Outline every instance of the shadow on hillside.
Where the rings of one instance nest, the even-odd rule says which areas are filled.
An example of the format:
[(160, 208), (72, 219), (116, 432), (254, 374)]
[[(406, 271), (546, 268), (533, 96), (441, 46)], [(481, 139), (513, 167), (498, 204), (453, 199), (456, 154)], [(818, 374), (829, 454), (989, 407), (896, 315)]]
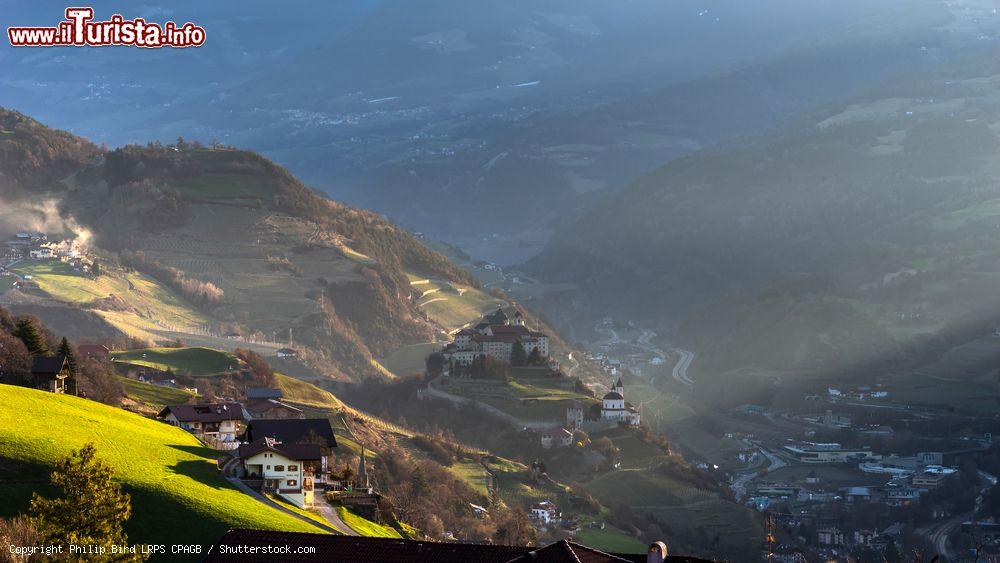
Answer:
[(0, 483), (5, 483), (48, 482), (51, 470), (50, 466), (36, 462), (0, 456)]
[[(218, 513), (208, 514), (193, 510), (182, 500), (159, 489), (140, 487), (124, 487), (131, 497), (133, 512), (125, 526), (130, 543), (174, 544), (182, 540), (186, 543), (210, 544), (217, 540), (232, 524), (223, 517), (227, 507), (217, 505)], [(179, 560), (200, 560), (202, 557), (174, 557)]]
[(177, 474), (188, 477), (205, 485), (218, 489), (227, 489), (232, 487), (226, 480), (222, 478), (215, 466), (202, 460), (188, 460), (179, 462), (169, 467)]
[(203, 446), (196, 446), (184, 445), (170, 444), (169, 447), (182, 451), (193, 454), (206, 459), (217, 460), (220, 456), (222, 452)]

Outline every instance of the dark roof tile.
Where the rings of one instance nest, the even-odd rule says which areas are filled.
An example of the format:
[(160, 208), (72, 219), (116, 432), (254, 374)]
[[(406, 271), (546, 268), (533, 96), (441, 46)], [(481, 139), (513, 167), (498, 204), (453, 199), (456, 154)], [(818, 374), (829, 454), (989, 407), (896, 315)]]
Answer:
[(253, 456), (265, 451), (272, 451), (278, 453), (291, 460), (298, 461), (317, 461), (322, 459), (322, 455), (321, 446), (317, 444), (284, 444), (276, 441), (270, 438), (261, 438), (250, 444), (245, 444), (240, 446), (238, 452), (240, 458), (245, 459)]
[(245, 392), (246, 399), (279, 399), (283, 397), (283, 393), (280, 389), (268, 388), (247, 388)]
[(228, 420), (245, 420), (243, 408), (239, 403), (231, 402), (223, 403), (207, 403), (167, 406), (158, 414), (158, 418), (164, 418), (171, 412), (180, 422), (190, 422), (213, 423)]
[[(457, 543), (445, 543), (394, 539), (237, 529), (228, 532), (211, 551), (211, 555), (206, 558), (205, 562), (242, 562), (275, 561), (275, 555), (259, 554), (222, 554), (223, 546), (246, 546), (250, 548), (272, 546), (290, 546), (292, 553), (279, 556), (281, 561), (290, 563), (322, 561), (362, 563), (506, 563), (526, 553), (529, 549), (521, 547)], [(315, 548), (315, 553), (307, 555), (295, 555), (299, 547)]]
[[(235, 553), (234, 548), (259, 552), (272, 546), (288, 546), (292, 553), (280, 556), (280, 560), (291, 563), (321, 561), (334, 561), (348, 563), (619, 563), (642, 563), (646, 561), (646, 554), (615, 554), (607, 553), (565, 540), (541, 548), (453, 542), (436, 542), (336, 535), (237, 529), (228, 531), (209, 551), (210, 555), (204, 561), (208, 563), (274, 561), (276, 556), (265, 553)], [(665, 561), (673, 563), (707, 563), (704, 559), (670, 556)], [(314, 552), (307, 555), (297, 554), (298, 548), (312, 548)]]
[(64, 369), (66, 362), (66, 358), (61, 355), (50, 357), (35, 357), (32, 362), (32, 366), (31, 371), (33, 375), (47, 375), (54, 376), (58, 374)]
[(336, 439), (329, 420), (325, 418), (317, 419), (290, 419), (268, 420), (254, 420), (249, 423), (246, 432), (246, 440), (252, 442), (263, 437), (270, 437), (287, 444), (311, 442), (313, 438), (318, 438), (328, 447), (337, 447)]

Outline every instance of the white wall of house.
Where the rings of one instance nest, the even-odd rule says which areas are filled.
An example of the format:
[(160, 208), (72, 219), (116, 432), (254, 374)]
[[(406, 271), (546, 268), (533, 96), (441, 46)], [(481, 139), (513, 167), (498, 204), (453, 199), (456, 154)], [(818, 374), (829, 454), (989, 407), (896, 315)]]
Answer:
[(226, 420), (219, 423), (218, 431), (205, 431), (206, 425), (200, 422), (194, 421), (181, 421), (175, 416), (173, 412), (170, 412), (162, 419), (172, 425), (177, 426), (194, 433), (214, 437), (222, 441), (229, 442), (235, 442), (239, 433), (239, 428), (238, 421), (234, 420)]
[(554, 508), (543, 508), (533, 507), (531, 510), (531, 517), (536, 519), (546, 524), (551, 524), (556, 517), (556, 514)]
[(265, 487), (276, 489), (277, 494), (300, 507), (313, 506), (313, 487), (312, 478), (305, 476), (303, 462), (290, 459), (280, 453), (269, 451), (265, 451), (243, 460), (244, 467), (249, 475), (256, 474), (265, 481)]

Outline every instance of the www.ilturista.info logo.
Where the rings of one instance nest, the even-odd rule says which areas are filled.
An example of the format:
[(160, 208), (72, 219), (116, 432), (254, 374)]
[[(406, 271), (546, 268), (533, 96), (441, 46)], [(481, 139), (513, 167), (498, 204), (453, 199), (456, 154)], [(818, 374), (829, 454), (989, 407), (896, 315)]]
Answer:
[(9, 27), (7, 31), (10, 43), (14, 47), (72, 46), (133, 46), (147, 48), (171, 47), (175, 48), (198, 47), (204, 44), (206, 37), (205, 29), (190, 22), (178, 25), (171, 21), (161, 24), (146, 21), (142, 18), (127, 20), (117, 13), (106, 21), (93, 21), (94, 11), (91, 7), (70, 7), (65, 10), (65, 20), (52, 27)]

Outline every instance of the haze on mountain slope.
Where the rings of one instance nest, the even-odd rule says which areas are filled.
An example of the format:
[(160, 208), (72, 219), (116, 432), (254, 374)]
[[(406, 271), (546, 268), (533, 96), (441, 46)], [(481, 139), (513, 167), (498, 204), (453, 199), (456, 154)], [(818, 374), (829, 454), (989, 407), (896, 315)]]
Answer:
[[(891, 80), (858, 97), (803, 114), (779, 133), (753, 138), (677, 160), (650, 173), (560, 231), (528, 269), (545, 279), (575, 283), (585, 298), (574, 301), (582, 307), (564, 318), (598, 317), (612, 311), (657, 327), (701, 351), (699, 369), (712, 374), (743, 367), (857, 378), (929, 362), (952, 347), (988, 334), (1000, 305), (995, 289), (1000, 195), (995, 180), (1000, 162), (996, 129), (1000, 119), (995, 84), (1000, 68), (995, 54)], [(968, 368), (988, 373), (992, 361)]]
[[(257, 149), (334, 196), (385, 213), (409, 227), (458, 242), (501, 262), (518, 261), (537, 251), (548, 230), (569, 212), (669, 159), (732, 136), (768, 127), (808, 105), (852, 92), (886, 74), (925, 65), (978, 45), (973, 38), (992, 24), (986, 19), (957, 35), (951, 25), (981, 8), (980, 2), (902, 1), (745, 2), (740, 0), (663, 2), (651, 0), (518, 2), (438, 0), (428, 2), (353, 0), (333, 3), (319, 12), (308, 2), (285, 3), (279, 12), (265, 4), (176, 2), (168, 8), (137, 7), (108, 1), (94, 3), (98, 15), (119, 11), (154, 19), (197, 20), (209, 30), (208, 44), (194, 52), (56, 49), (41, 51), (0, 48), (0, 103), (109, 145), (188, 137)], [(61, 16), (45, 6), (26, 2), (15, 11), (21, 25), (53, 23)], [(511, 238), (502, 248), (477, 248), (473, 230)], [(537, 243), (523, 247), (521, 237)]]

